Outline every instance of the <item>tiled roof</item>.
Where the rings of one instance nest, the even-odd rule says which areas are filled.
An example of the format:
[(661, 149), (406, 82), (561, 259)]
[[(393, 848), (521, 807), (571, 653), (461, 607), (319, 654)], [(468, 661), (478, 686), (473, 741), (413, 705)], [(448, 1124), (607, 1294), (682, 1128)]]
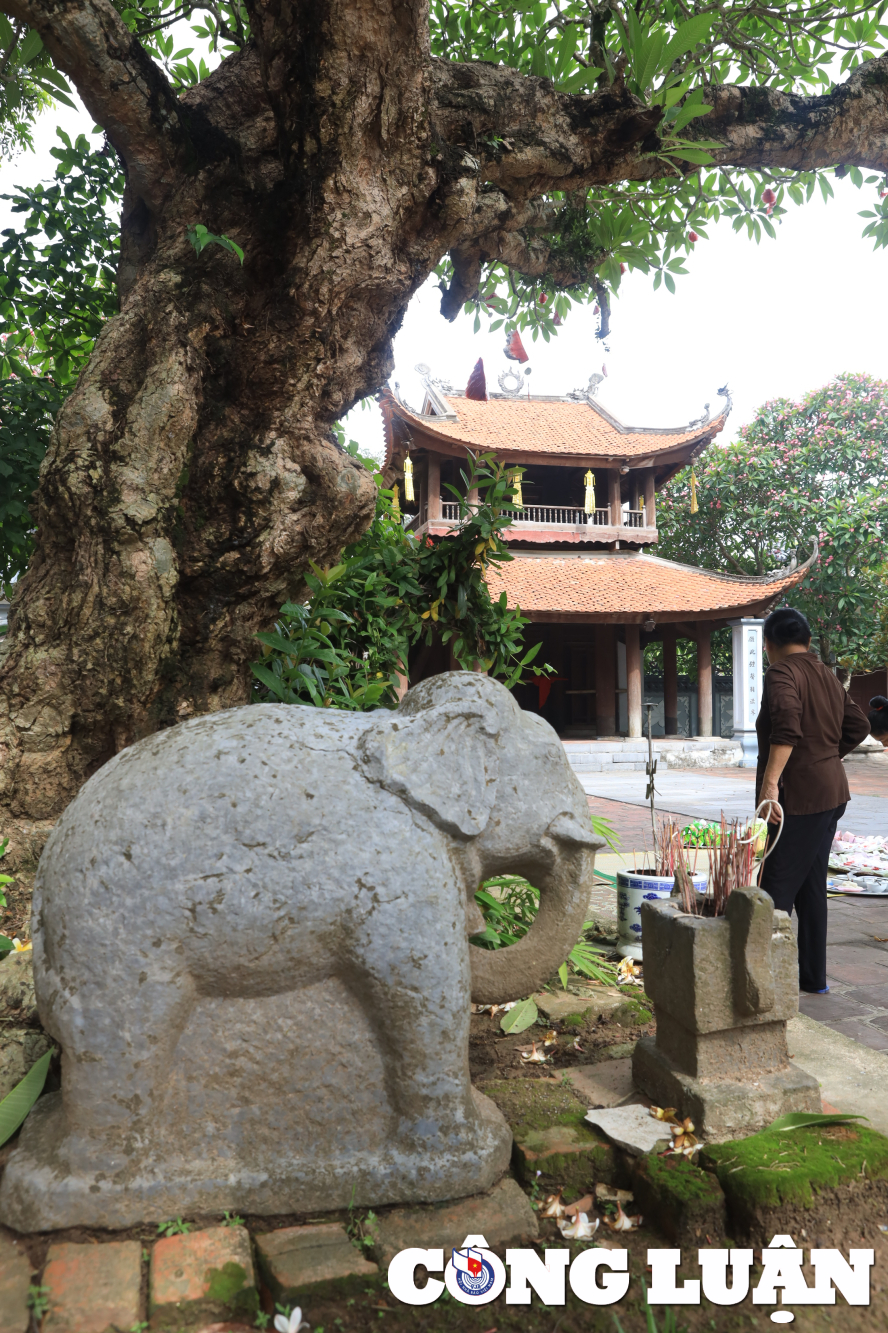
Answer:
[(463, 445), (472, 449), (582, 457), (647, 458), (681, 447), (704, 444), (723, 429), (730, 407), (705, 424), (665, 429), (626, 427), (598, 404), (587, 400), (573, 401), (560, 398), (492, 397), (487, 402), (475, 401), (460, 395), (439, 395), (456, 419), (416, 413), (391, 396), (385, 405), (392, 414), (451, 445)]
[(763, 577), (748, 577), (716, 573), (679, 564), (641, 553), (599, 553), (577, 556), (517, 554), (511, 562), (499, 565), (487, 575), (492, 597), (498, 597), (505, 587), (510, 607), (518, 606), (531, 617), (549, 612), (568, 617), (592, 616), (599, 618), (622, 615), (629, 621), (651, 615), (656, 619), (668, 616), (731, 612), (754, 605), (767, 604), (799, 582), (817, 554), (796, 570)]

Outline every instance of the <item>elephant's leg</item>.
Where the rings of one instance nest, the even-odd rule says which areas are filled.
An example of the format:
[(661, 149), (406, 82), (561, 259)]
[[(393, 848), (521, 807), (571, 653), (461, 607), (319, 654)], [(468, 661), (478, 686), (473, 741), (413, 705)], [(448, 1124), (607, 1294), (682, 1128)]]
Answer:
[(353, 941), (354, 987), (375, 1027), (386, 1067), (389, 1098), (398, 1119), (397, 1137), (403, 1147), (409, 1142), (424, 1150), (458, 1149), (463, 1141), (471, 1141), (479, 1132), (478, 1108), (472, 1094), (468, 1066), (468, 1035), (470, 1016), (468, 946), (462, 909), (455, 894), (452, 913), (443, 915), (440, 903), (384, 904), (369, 915)]
[(62, 1086), (66, 1125), (74, 1141), (102, 1139), (116, 1130), (145, 1139), (162, 1123), (162, 1107), (174, 1050), (194, 1003), (194, 987), (191, 977), (173, 953), (150, 960), (128, 952), (72, 979), (69, 971), (64, 986), (50, 970), (41, 986), (41, 1010), (63, 1050)]

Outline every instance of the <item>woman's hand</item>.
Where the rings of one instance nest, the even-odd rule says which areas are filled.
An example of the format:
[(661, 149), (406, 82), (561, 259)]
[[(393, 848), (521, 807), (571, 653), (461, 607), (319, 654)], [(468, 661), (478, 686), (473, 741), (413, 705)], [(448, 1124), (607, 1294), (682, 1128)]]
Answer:
[(782, 822), (782, 812), (779, 805), (778, 781), (766, 780), (762, 784), (759, 797), (760, 803), (769, 802), (768, 807), (762, 811), (762, 817), (768, 824), (778, 824)]

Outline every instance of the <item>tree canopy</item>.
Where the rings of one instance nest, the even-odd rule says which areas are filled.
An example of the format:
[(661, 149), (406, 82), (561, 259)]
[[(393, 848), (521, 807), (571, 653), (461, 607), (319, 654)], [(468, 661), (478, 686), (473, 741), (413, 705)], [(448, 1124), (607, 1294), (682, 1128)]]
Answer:
[[(888, 557), (888, 491), (885, 484), (885, 461), (888, 456), (888, 384), (865, 375), (844, 374), (797, 402), (781, 399), (765, 404), (732, 444), (712, 444), (701, 459), (670, 482), (658, 501), (659, 554), (707, 568), (757, 574), (806, 560), (818, 542), (819, 558), (792, 594), (792, 602), (808, 616), (822, 656), (858, 671), (884, 666), (881, 620), (885, 601), (884, 565)], [(691, 514), (691, 475), (695, 476), (699, 512)]]
[[(873, 192), (865, 226), (877, 245), (888, 238), (888, 64), (884, 3), (855, 9), (787, 0), (652, 4), (459, 0), (249, 0), (227, 4), (93, 0), (0, 0), (8, 25), (5, 69), (50, 70), (73, 85), (119, 161), (124, 181), (116, 294), (120, 312), (108, 318), (101, 256), (82, 294), (99, 324), (94, 349), (61, 408), (39, 476), (34, 551), (14, 597), (0, 672), (0, 799), (23, 817), (52, 817), (104, 759), (139, 737), (183, 718), (247, 701), (257, 632), (273, 623), (282, 603), (301, 604), (312, 563), (323, 570), (373, 522), (378, 490), (367, 472), (337, 444), (333, 426), (357, 401), (381, 389), (392, 369), (392, 338), (415, 291), (437, 272), (447, 318), (466, 308), (550, 336), (575, 300), (597, 300), (603, 335), (624, 270), (641, 270), (669, 289), (710, 222), (725, 215), (756, 239), (777, 226), (783, 210), (844, 173)], [(13, 317), (41, 318), (40, 278)], [(63, 392), (56, 361), (36, 343), (42, 376)], [(83, 350), (77, 329), (65, 329), (62, 352)]]

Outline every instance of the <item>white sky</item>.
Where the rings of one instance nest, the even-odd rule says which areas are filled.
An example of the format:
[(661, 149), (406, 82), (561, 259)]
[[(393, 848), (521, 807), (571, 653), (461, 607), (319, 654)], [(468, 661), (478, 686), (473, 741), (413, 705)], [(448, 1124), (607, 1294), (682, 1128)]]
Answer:
[[(652, 276), (627, 273), (613, 308), (609, 354), (594, 338), (595, 321), (589, 309), (576, 308), (551, 343), (524, 341), (530, 356), (532, 393), (563, 393), (585, 385), (590, 374), (607, 364), (608, 379), (599, 392), (599, 401), (628, 425), (680, 425), (699, 415), (708, 400), (714, 415), (720, 407), (716, 389), (727, 381), (734, 396), (731, 435), (770, 397), (797, 397), (846, 369), (888, 378), (888, 252), (861, 238), (864, 222), (856, 213), (872, 205), (873, 186), (858, 190), (846, 179), (834, 181), (836, 199), (791, 209), (777, 229), (779, 239), (755, 244), (723, 222), (710, 229), (710, 240), (699, 242), (687, 263), (689, 276), (676, 278), (677, 295), (652, 290)], [(462, 315), (451, 325), (438, 314), (439, 295), (432, 278), (413, 300), (395, 342), (395, 378), (410, 403), (422, 405), (415, 363), (424, 363), (462, 389), (478, 356), (483, 356), (489, 388), (497, 389), (496, 376), (510, 364), (503, 356), (504, 332), (472, 334), (472, 320)], [(59, 107), (38, 122), (34, 152), (0, 166), (0, 192), (53, 177), (56, 162), (49, 154), (59, 124), (72, 136), (92, 131), (91, 117)], [(346, 420), (346, 431), (367, 453), (382, 453), (381, 419), (374, 403), (370, 411), (355, 409)], [(0, 199), (0, 229), (14, 224), (6, 203)]]

